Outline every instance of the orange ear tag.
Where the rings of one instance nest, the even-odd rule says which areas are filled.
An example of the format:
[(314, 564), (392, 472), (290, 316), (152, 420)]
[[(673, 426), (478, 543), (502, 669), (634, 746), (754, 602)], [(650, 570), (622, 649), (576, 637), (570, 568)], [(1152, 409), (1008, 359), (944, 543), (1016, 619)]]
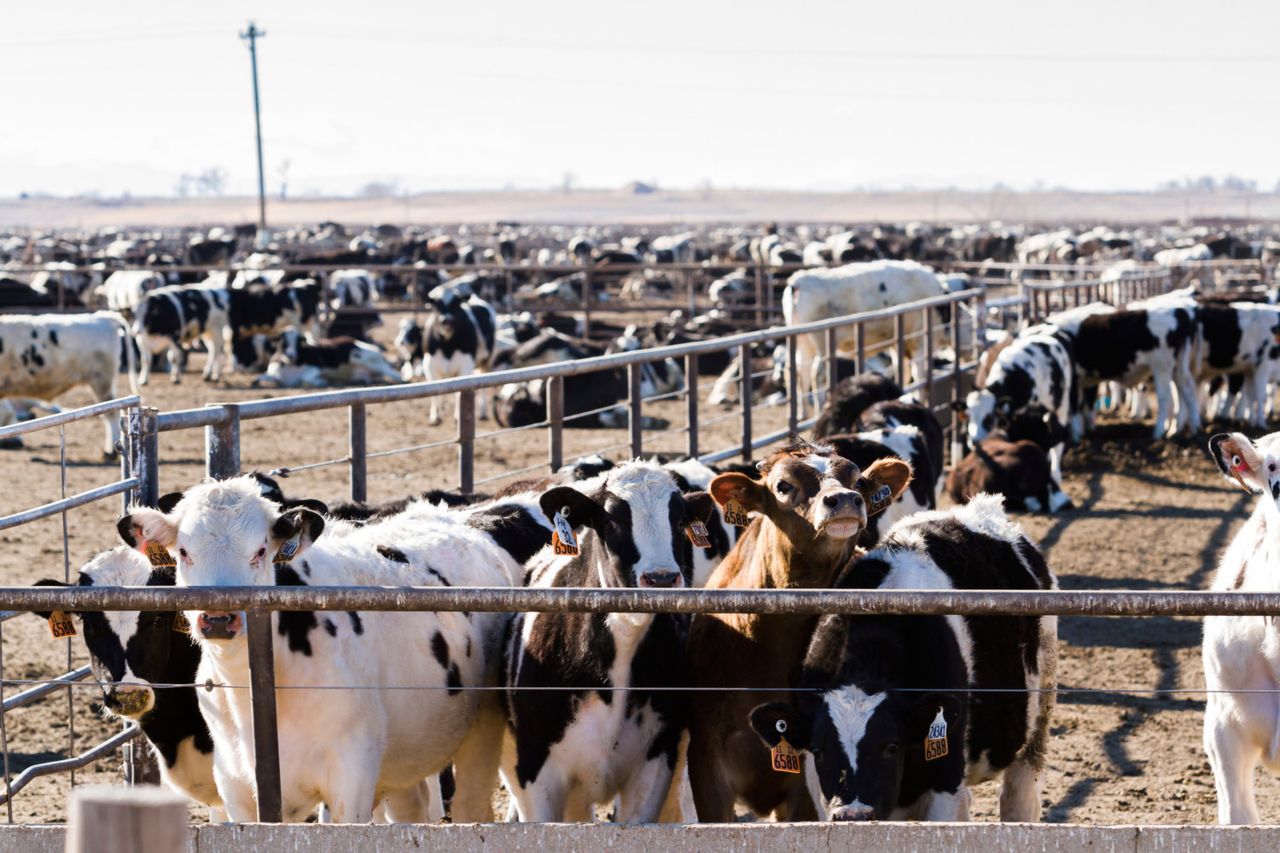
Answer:
[(785, 739), (780, 739), (777, 745), (771, 748), (770, 752), (772, 769), (777, 772), (797, 774), (801, 773), (799, 754), (788, 743)]
[(579, 554), (579, 548), (574, 535), (572, 527), (567, 519), (567, 508), (555, 515), (553, 521), (554, 528), (552, 538), (554, 553), (560, 555), (575, 556)]
[(147, 542), (146, 547), (146, 556), (153, 567), (176, 567), (176, 561), (166, 548), (155, 542)]
[(711, 548), (711, 534), (707, 532), (707, 526), (700, 521), (691, 521), (685, 531), (689, 536), (689, 541), (693, 543), (696, 548)]
[(73, 619), (66, 613), (62, 611), (53, 611), (48, 618), (48, 622), (53, 638), (58, 639), (75, 636), (77, 633)]
[(947, 724), (941, 707), (939, 707), (937, 714), (930, 725), (927, 736), (924, 742), (925, 761), (932, 761), (945, 757), (949, 752), (949, 744), (947, 734)]

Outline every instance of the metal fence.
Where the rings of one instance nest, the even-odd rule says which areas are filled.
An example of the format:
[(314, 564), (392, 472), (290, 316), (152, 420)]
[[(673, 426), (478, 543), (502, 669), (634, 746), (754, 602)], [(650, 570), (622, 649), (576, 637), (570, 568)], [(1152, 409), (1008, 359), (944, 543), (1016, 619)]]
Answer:
[[(0, 748), (3, 752), (4, 791), (0, 793), (0, 801), (5, 804), (8, 821), (13, 822), (13, 797), (34, 779), (56, 773), (68, 772), (74, 786), (76, 771), (133, 739), (140, 732), (135, 724), (128, 724), (117, 734), (76, 754), (76, 732), (72, 686), (92, 675), (88, 666), (74, 668), (73, 638), (66, 639), (66, 672), (45, 683), (37, 684), (12, 696), (5, 696), (4, 659), (4, 623), (24, 614), (28, 608), (4, 608), (0, 613)], [(128, 396), (0, 428), (0, 440), (29, 435), (48, 430), (57, 430), (59, 442), (59, 481), (61, 497), (57, 500), (0, 517), (0, 530), (6, 530), (54, 516), (61, 516), (63, 580), (70, 581), (69, 526), (68, 513), (81, 506), (120, 495), (125, 505), (140, 485), (140, 479), (130, 473), (128, 454), (121, 453), (121, 479), (71, 495), (67, 495), (66, 425), (94, 418), (115, 416), (121, 413), (126, 424), (139, 413), (141, 402), (138, 396)], [(14, 777), (11, 773), (7, 713), (64, 691), (67, 699), (67, 758), (31, 764)], [(133, 750), (126, 748), (126, 777), (134, 776)]]

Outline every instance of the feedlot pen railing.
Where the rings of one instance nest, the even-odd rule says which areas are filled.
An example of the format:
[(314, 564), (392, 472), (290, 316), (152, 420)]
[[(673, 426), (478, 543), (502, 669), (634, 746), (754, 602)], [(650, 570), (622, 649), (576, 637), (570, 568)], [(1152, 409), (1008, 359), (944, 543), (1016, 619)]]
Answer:
[[(136, 771), (131, 740), (140, 732), (135, 723), (126, 724), (120, 732), (77, 754), (73, 688), (92, 675), (88, 665), (73, 669), (75, 639), (66, 638), (66, 672), (52, 679), (38, 683), (12, 696), (6, 695), (6, 686), (15, 682), (4, 679), (4, 624), (25, 613), (26, 608), (4, 608), (0, 613), (0, 748), (3, 752), (4, 791), (0, 793), (8, 821), (13, 822), (13, 797), (35, 778), (67, 771), (74, 786), (76, 770), (84, 767), (121, 745), (125, 745), (125, 776), (132, 780)], [(131, 474), (128, 454), (121, 454), (121, 478), (114, 482), (71, 495), (67, 495), (66, 425), (120, 413), (123, 425), (139, 414), (141, 401), (138, 396), (128, 396), (6, 426), (0, 428), (0, 440), (17, 438), (49, 430), (58, 430), (60, 499), (0, 517), (0, 530), (7, 530), (57, 515), (61, 515), (61, 537), (63, 580), (69, 582), (71, 572), (69, 546), (68, 512), (87, 504), (120, 495), (125, 506), (141, 484), (139, 478)], [(67, 737), (65, 758), (31, 764), (15, 777), (11, 769), (7, 713), (25, 707), (64, 689), (66, 693)]]

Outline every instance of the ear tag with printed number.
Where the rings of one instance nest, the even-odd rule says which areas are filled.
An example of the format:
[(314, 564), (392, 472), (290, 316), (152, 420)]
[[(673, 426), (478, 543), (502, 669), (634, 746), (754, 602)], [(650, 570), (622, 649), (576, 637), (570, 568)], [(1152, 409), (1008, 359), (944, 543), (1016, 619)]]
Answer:
[(729, 500), (723, 507), (724, 518), (727, 522), (736, 527), (747, 527), (750, 523), (749, 517), (741, 505), (735, 500)]
[(939, 707), (937, 714), (930, 725), (924, 744), (925, 761), (930, 761), (942, 758), (949, 754), (949, 744), (947, 736), (947, 724), (941, 707)]
[(63, 611), (52, 611), (48, 619), (49, 626), (54, 639), (59, 639), (74, 636), (77, 634), (74, 621), (70, 615)]
[(871, 497), (867, 512), (868, 516), (875, 514), (887, 508), (892, 501), (892, 489), (887, 485), (882, 485)]
[(190, 634), (190, 625), (184, 613), (179, 611), (174, 614), (173, 631), (182, 634)]
[(172, 567), (176, 566), (176, 561), (166, 548), (156, 542), (147, 542), (146, 547), (146, 556), (153, 567)]
[[(799, 755), (783, 736), (770, 751), (772, 769), (776, 772), (799, 774), (801, 772)], [(783, 720), (777, 720), (775, 726), (780, 735), (785, 733), (787, 729), (787, 723)]]
[(296, 536), (282, 543), (273, 560), (274, 563), (286, 563), (290, 561), (297, 552), (300, 545), (299, 538)]
[(562, 555), (575, 556), (579, 554), (579, 548), (571, 526), (567, 518), (568, 508), (566, 507), (556, 514), (553, 519), (554, 529), (552, 538), (555, 555)]
[(694, 546), (705, 549), (710, 549), (712, 545), (706, 525), (701, 521), (695, 520), (689, 524), (686, 532), (690, 540)]

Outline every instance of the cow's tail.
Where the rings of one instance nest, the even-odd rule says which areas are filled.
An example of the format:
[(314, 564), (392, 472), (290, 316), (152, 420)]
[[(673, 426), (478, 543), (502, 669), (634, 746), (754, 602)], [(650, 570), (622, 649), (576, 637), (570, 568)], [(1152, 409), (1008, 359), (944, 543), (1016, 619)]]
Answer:
[(124, 317), (115, 312), (101, 312), (114, 322), (124, 347), (126, 362), (126, 367), (131, 393), (135, 395), (141, 394), (141, 390), (137, 380), (138, 366), (135, 356), (135, 339), (129, 324)]

